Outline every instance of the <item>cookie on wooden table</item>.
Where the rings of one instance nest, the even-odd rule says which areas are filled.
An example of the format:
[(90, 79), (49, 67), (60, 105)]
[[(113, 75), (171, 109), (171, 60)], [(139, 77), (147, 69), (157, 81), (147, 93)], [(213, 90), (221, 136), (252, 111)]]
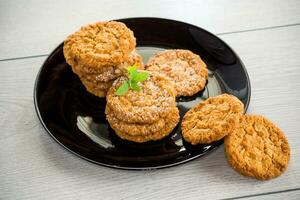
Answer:
[(244, 111), (244, 106), (242, 102), (236, 97), (228, 94), (223, 94), (218, 96), (209, 98), (205, 101), (201, 102), (191, 109), (184, 115), (181, 126), (183, 138), (188, 142), (194, 145), (199, 144), (205, 144), (213, 142), (221, 139), (233, 131), (236, 127), (240, 116)]
[(225, 149), (227, 158), (230, 165), (238, 172), (243, 175), (263, 180), (274, 178), (282, 174), (287, 168), (290, 157), (290, 148), (287, 140), (283, 132), (273, 123), (265, 117), (258, 115), (245, 115), (240, 118), (238, 128), (232, 133), (225, 138)]
[(151, 71), (155, 71), (163, 74), (170, 78), (175, 84), (175, 87), (177, 91), (177, 96), (191, 96), (200, 91), (204, 89), (206, 83), (208, 72), (205, 64), (199, 56), (195, 54), (188, 50), (177, 49), (175, 50), (168, 50), (160, 52), (151, 57), (144, 69)]

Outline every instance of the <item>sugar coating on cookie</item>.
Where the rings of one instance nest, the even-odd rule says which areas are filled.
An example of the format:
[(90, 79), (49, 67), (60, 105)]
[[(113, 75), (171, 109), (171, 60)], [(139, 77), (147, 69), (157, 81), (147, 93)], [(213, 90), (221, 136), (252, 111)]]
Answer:
[(178, 50), (167, 50), (156, 54), (150, 58), (144, 69), (151, 71), (155, 71), (163, 74), (170, 78), (175, 84), (175, 87), (177, 91), (177, 96), (191, 96), (200, 91), (204, 89), (206, 82), (208, 73), (206, 65), (199, 56), (195, 54), (188, 50), (176, 49)]
[(101, 67), (105, 65), (116, 65), (120, 64), (123, 60), (127, 58), (129, 54), (133, 51), (136, 45), (136, 41), (133, 32), (129, 29), (128, 29), (124, 23), (113, 21), (107, 22), (98, 22), (94, 24), (90, 24), (81, 28), (80, 30), (71, 35), (65, 40), (64, 45), (64, 55), (67, 61), (71, 66), (79, 64), (84, 66)]
[(129, 89), (124, 95), (120, 96), (115, 94), (116, 90), (129, 78), (125, 77), (121, 77), (116, 80), (113, 85), (109, 90), (107, 94), (107, 104), (114, 113), (115, 117), (123, 121), (131, 123), (152, 123), (156, 121), (160, 118), (165, 117), (171, 108), (172, 109), (176, 104), (175, 98), (176, 96), (176, 91), (173, 83), (169, 79), (164, 76), (157, 73), (151, 72), (153, 73), (148, 72), (149, 76), (148, 80), (140, 83), (141, 91), (136, 91)]
[(238, 172), (243, 175), (256, 178), (262, 180), (267, 180), (281, 175), (287, 168), (290, 157), (290, 148), (287, 140), (283, 132), (273, 123), (265, 117), (258, 115), (245, 115), (240, 118), (239, 123), (240, 125), (230, 134), (225, 139), (225, 151), (229, 164)]
[(184, 115), (181, 126), (183, 138), (188, 142), (194, 145), (197, 144), (205, 144), (213, 142), (221, 139), (228, 134), (234, 130), (238, 123), (239, 116), (244, 112), (244, 105), (239, 99), (234, 96), (227, 94), (223, 94), (218, 96), (209, 98), (205, 101), (201, 102), (191, 109)]
[(165, 135), (167, 131), (168, 133), (169, 128), (166, 131), (166, 127), (173, 127), (174, 128), (177, 124), (179, 120), (179, 111), (177, 107), (173, 107), (169, 112), (165, 118), (161, 118), (156, 121), (156, 122), (148, 124), (149, 123), (131, 123), (125, 122), (116, 118), (113, 113), (109, 107), (106, 107), (106, 117), (111, 127), (116, 131), (123, 134), (123, 135), (127, 134), (129, 136), (144, 136), (146, 137), (153, 134), (159, 135)]

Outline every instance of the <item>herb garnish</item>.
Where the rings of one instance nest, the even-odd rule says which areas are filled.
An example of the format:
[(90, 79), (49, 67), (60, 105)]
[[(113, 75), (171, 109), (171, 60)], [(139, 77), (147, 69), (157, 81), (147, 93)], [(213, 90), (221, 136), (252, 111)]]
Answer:
[(119, 96), (124, 95), (129, 89), (130, 88), (135, 91), (140, 91), (141, 89), (138, 83), (141, 82), (142, 82), (148, 79), (149, 75), (148, 73), (144, 71), (142, 72), (138, 72), (137, 69), (136, 65), (133, 65), (129, 67), (128, 66), (127, 71), (129, 80), (125, 82), (116, 90), (115, 94)]

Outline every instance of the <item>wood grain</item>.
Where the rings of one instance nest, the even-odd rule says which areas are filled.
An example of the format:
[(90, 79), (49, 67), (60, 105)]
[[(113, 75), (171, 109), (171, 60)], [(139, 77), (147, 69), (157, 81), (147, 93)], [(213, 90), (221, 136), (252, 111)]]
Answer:
[(273, 194), (268, 194), (251, 197), (243, 198), (241, 199), (245, 200), (258, 200), (262, 199), (267, 200), (280, 200), (284, 199), (293, 200), (298, 200), (300, 196), (300, 190), (296, 190), (298, 191), (282, 192), (281, 192)]
[(218, 199), (245, 196), (297, 188), (300, 188), (300, 106), (300, 56), (300, 26), (241, 33), (221, 36), (238, 52), (245, 64), (251, 79), (252, 95), (249, 112), (264, 114), (279, 125), (286, 134), (291, 146), (291, 159), (288, 171), (278, 178), (266, 182), (262, 182), (242, 177), (228, 166), (224, 155), (223, 146), (206, 157), (179, 166), (166, 169), (149, 171), (129, 171), (106, 168), (88, 162), (70, 153), (57, 144), (42, 128), (35, 114), (32, 95), (35, 77), (42, 63), (46, 57), (6, 61), (0, 62), (0, 125), (1, 129), (0, 146), (0, 199), (145, 199)]
[(132, 17), (157, 17), (168, 18), (188, 22), (204, 28), (214, 33), (219, 33), (239, 31), (267, 27), (291, 24), (300, 23), (299, 11), (300, 5), (300, 1), (296, 0), (266, 0), (262, 1), (258, 0), (234, 0), (230, 1), (226, 0), (213, 0), (209, 1), (201, 0), (152, 0), (154, 1), (140, 0), (89, 0), (79, 1), (65, 0), (53, 2), (48, 0), (41, 1), (37, 0), (30, 0), (24, 1), (20, 0), (6, 1), (2, 0), (0, 3), (0, 48), (0, 60), (4, 59), (37, 55), (48, 54), (71, 33), (83, 25), (101, 20), (105, 20)]

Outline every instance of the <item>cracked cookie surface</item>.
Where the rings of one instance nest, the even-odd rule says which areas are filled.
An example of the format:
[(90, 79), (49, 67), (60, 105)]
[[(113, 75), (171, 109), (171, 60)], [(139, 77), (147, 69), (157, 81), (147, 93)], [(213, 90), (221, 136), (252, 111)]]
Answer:
[(155, 71), (163, 74), (170, 78), (175, 84), (175, 87), (177, 91), (177, 96), (191, 96), (200, 91), (204, 89), (206, 82), (208, 74), (207, 70), (206, 65), (199, 56), (195, 54), (188, 50), (177, 49), (175, 50), (168, 50), (160, 52), (151, 57), (144, 69), (151, 71)]
[(76, 64), (87, 66), (97, 67), (101, 67), (105, 65), (116, 65), (121, 64), (123, 60), (127, 58), (129, 54), (133, 51), (136, 45), (136, 41), (133, 32), (129, 29), (128, 29), (124, 23), (113, 21), (106, 22), (99, 22), (85, 26), (81, 27), (81, 29), (68, 37), (64, 42), (64, 55), (68, 63), (72, 66)]
[(225, 138), (225, 150), (228, 162), (236, 171), (243, 175), (263, 180), (267, 180), (278, 176), (286, 170), (290, 157), (290, 148), (287, 140), (283, 132), (273, 123), (265, 117), (258, 115), (245, 115), (240, 118), (240, 124), (236, 130)]
[(244, 112), (244, 106), (242, 102), (236, 97), (228, 94), (223, 94), (218, 96), (209, 98), (205, 101), (201, 102), (191, 109), (184, 115), (181, 126), (182, 130), (182, 134), (184, 139), (194, 145), (197, 144), (205, 144), (213, 142), (221, 139), (234, 130), (238, 123), (239, 116)]

